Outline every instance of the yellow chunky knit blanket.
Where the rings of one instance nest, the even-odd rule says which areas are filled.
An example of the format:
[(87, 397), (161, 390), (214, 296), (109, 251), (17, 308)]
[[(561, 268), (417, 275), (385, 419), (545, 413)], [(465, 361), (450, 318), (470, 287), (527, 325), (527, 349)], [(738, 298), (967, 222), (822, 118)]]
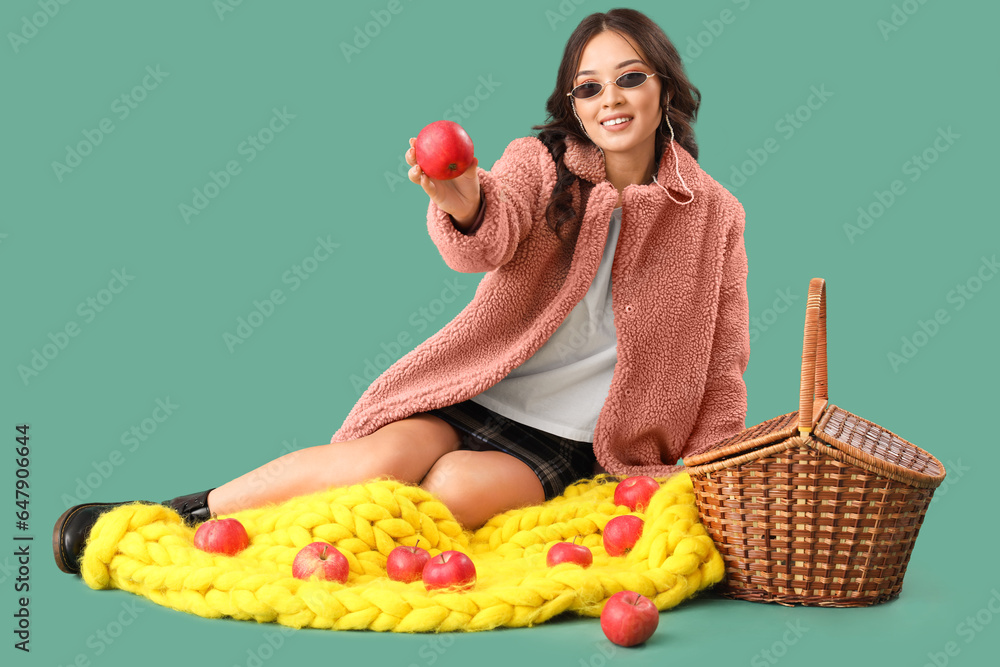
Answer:
[[(476, 532), (463, 531), (445, 506), (422, 488), (384, 479), (293, 498), (283, 503), (227, 515), (241, 520), (249, 535), (251, 545), (234, 557), (203, 552), (193, 546), (194, 528), (188, 527), (174, 510), (161, 505), (133, 503), (106, 511), (92, 528), (82, 559), (82, 578), (92, 589), (116, 588), (143, 595), (158, 604), (205, 617), (228, 617), (300, 627), (405, 632), (483, 631), (501, 626), (520, 627), (541, 623), (565, 611), (598, 617), (607, 598), (621, 590), (639, 591), (663, 611), (724, 578), (723, 560), (699, 520), (689, 475), (681, 473), (664, 479), (646, 511), (633, 513), (645, 520), (642, 538), (626, 556), (610, 557), (603, 548), (601, 530), (612, 517), (631, 512), (613, 502), (615, 479), (603, 475), (568, 486), (563, 495), (541, 504), (498, 514)], [(402, 583), (386, 578), (386, 558), (394, 547), (418, 543), (433, 555), (445, 550), (461, 550), (472, 558), (478, 574), (475, 588), (464, 592), (426, 591), (421, 581)], [(313, 541), (328, 541), (345, 554), (351, 566), (347, 583), (295, 579), (290, 571), (298, 549)], [(568, 562), (548, 568), (545, 554), (552, 544), (576, 537), (594, 553), (593, 565), (587, 569)]]

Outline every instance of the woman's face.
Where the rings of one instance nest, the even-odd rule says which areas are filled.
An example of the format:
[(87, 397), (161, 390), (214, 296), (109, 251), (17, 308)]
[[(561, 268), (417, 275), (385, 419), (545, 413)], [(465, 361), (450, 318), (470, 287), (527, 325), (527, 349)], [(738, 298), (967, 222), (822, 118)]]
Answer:
[[(571, 86), (591, 81), (607, 83), (598, 95), (585, 99), (570, 98), (589, 137), (607, 153), (612, 152), (643, 154), (655, 146), (655, 136), (663, 115), (660, 105), (662, 83), (659, 76), (653, 75), (654, 70), (628, 41), (617, 32), (605, 31), (594, 36), (585, 47), (582, 53), (579, 70), (585, 74), (577, 74)], [(619, 76), (629, 71), (640, 71), (652, 75), (638, 87), (623, 89), (613, 83)], [(621, 114), (633, 117), (629, 123), (608, 128), (601, 125), (601, 121)]]

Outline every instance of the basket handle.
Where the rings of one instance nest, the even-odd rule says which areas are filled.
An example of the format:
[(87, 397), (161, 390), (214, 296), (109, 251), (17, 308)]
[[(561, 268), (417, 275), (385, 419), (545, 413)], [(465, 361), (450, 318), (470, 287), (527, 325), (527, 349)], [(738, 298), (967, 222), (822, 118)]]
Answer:
[(810, 282), (806, 313), (802, 359), (798, 423), (799, 434), (811, 433), (828, 401), (827, 370), (826, 311), (825, 279), (815, 277)]

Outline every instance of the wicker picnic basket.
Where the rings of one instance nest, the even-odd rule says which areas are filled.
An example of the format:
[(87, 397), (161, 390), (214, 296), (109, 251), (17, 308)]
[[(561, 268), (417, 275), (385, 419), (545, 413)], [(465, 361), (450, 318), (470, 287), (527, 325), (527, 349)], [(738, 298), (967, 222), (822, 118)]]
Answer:
[(719, 442), (702, 454), (685, 457), (703, 524), (724, 558), (727, 575), (718, 592), (728, 598), (793, 605), (845, 607), (870, 606), (898, 597), (905, 570), (932, 494), (945, 478), (945, 469), (934, 456), (889, 431), (828, 402), (826, 339), (826, 290), (823, 278), (812, 278), (807, 302), (798, 411), (773, 418)]

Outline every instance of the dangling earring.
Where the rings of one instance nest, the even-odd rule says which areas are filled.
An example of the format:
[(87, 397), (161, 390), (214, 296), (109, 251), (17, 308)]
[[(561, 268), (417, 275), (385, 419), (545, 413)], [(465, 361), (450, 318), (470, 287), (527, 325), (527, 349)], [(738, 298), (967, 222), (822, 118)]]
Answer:
[(657, 181), (655, 173), (652, 180), (663, 189), (671, 200), (681, 205), (686, 205), (692, 202), (694, 198), (693, 192), (687, 185), (679, 171), (679, 161), (674, 144), (674, 132), (669, 120), (669, 102), (667, 102), (664, 114), (667, 125), (670, 130), (670, 135), (669, 139), (671, 148), (675, 159), (675, 172), (686, 190), (690, 193), (690, 197), (688, 201), (684, 202), (680, 202), (673, 198), (664, 186)]
[(662, 123), (660, 129), (661, 135), (667, 138), (673, 139), (672, 127), (670, 126), (668, 114), (669, 108), (669, 102), (666, 106), (666, 110), (664, 113), (664, 117), (667, 122), (667, 126), (671, 128), (671, 134), (669, 138), (665, 133), (662, 132)]
[(595, 144), (600, 151), (603, 157), (604, 156), (602, 148), (594, 142), (587, 132), (582, 121), (578, 115), (575, 108), (575, 103), (571, 100), (571, 107), (575, 116), (580, 124), (581, 128), (586, 136)]

